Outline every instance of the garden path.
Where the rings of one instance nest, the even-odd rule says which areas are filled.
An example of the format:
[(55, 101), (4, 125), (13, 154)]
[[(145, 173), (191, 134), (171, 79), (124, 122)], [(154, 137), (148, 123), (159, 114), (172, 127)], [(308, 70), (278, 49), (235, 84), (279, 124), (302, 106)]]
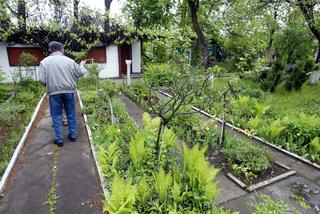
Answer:
[[(94, 213), (102, 213), (101, 205), (102, 193), (98, 176), (89, 144), (83, 118), (80, 113), (79, 102), (77, 108), (78, 116), (77, 114), (78, 130), (79, 134), (77, 142), (73, 143), (66, 140), (65, 145), (60, 148), (53, 145), (53, 130), (49, 110), (48, 101), (44, 100), (23, 149), (13, 170), (9, 181), (5, 189), (4, 195), (0, 202), (0, 213), (20, 214), (21, 213), (49, 213), (49, 208), (47, 203), (51, 203), (56, 213), (83, 213), (87, 214)], [(67, 137), (67, 127), (64, 127), (64, 136)], [(50, 190), (52, 198), (48, 200)]]
[[(320, 171), (309, 165), (303, 162), (302, 162), (272, 148), (269, 148), (273, 161), (278, 161), (287, 165), (297, 171), (297, 174), (264, 187), (250, 193), (242, 189), (238, 186), (225, 175), (223, 173), (219, 173), (216, 177), (219, 183), (219, 187), (221, 191), (219, 198), (215, 201), (219, 206), (243, 213), (252, 213), (251, 204), (257, 201), (260, 194), (265, 194), (270, 196), (276, 200), (283, 200), (300, 210), (303, 213), (314, 213), (319, 214), (320, 202)], [(122, 96), (122, 100), (127, 106), (129, 115), (139, 124), (139, 118), (142, 118), (143, 111), (135, 102), (124, 96)], [(311, 205), (311, 209), (303, 209), (298, 202), (294, 200), (292, 196), (294, 194), (298, 194), (302, 195), (307, 199), (307, 203)], [(260, 143), (249, 138), (245, 135), (227, 127), (226, 131), (234, 136), (248, 139), (255, 143)], [(165, 96), (159, 94), (160, 99), (165, 99)], [(222, 126), (217, 120), (217, 124), (220, 128)], [(209, 119), (204, 116), (203, 119)]]

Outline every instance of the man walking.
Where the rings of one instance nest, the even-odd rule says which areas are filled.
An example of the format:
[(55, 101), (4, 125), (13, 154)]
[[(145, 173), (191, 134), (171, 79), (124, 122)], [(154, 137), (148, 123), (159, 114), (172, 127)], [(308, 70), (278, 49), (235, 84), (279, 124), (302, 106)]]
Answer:
[(47, 92), (49, 96), (50, 111), (55, 133), (54, 143), (60, 147), (63, 146), (64, 140), (62, 130), (62, 111), (63, 105), (65, 110), (68, 122), (69, 132), (68, 137), (71, 142), (76, 142), (77, 135), (76, 112), (75, 94), (76, 90), (76, 79), (82, 77), (86, 71), (84, 67), (85, 61), (82, 61), (79, 65), (73, 60), (65, 56), (63, 45), (59, 42), (53, 41), (49, 43), (50, 55), (41, 61), (38, 72), (39, 76), (39, 81), (46, 86)]

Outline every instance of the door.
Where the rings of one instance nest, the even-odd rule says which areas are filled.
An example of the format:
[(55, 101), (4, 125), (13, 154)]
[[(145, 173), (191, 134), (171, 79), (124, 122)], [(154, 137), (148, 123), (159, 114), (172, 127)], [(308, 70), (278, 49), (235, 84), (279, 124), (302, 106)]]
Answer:
[[(124, 74), (125, 76), (127, 72), (127, 68), (125, 60), (132, 60), (132, 49), (131, 45), (127, 44), (123, 44), (119, 46), (118, 45), (119, 62), (119, 76), (121, 79)], [(131, 74), (132, 72), (132, 63), (131, 65)]]

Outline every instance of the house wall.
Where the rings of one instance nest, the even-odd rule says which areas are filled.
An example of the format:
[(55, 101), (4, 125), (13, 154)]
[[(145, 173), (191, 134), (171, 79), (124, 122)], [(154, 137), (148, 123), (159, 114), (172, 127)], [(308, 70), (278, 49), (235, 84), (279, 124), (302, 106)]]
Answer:
[(4, 43), (0, 43), (0, 70), (4, 72), (6, 77), (7, 78), (3, 81), (6, 82), (11, 82), (12, 80), (10, 71), (13, 69), (10, 67), (7, 53), (6, 46)]
[[(2, 82), (11, 82), (13, 81), (12, 76), (12, 74), (11, 74), (14, 70), (18, 68), (19, 67), (14, 66), (10, 66), (9, 61), (7, 50), (8, 44), (1, 42), (0, 43), (0, 70), (2, 70), (5, 74), (6, 79)], [(15, 44), (17, 45), (9, 46), (11, 47), (28, 48), (33, 46), (25, 45)], [(36, 70), (38, 67), (39, 66), (35, 66)]]
[(141, 73), (141, 43), (142, 42), (138, 41), (132, 45), (132, 73)]
[(106, 48), (106, 52), (107, 60), (106, 64), (101, 64), (101, 69), (102, 69), (99, 76), (101, 77), (99, 78), (114, 78), (119, 77), (119, 68), (118, 51), (118, 47), (115, 45), (111, 45)]

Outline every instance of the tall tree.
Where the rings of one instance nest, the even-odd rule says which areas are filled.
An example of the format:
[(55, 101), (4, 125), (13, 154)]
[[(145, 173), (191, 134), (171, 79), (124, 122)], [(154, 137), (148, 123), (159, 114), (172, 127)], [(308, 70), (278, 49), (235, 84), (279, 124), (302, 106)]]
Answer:
[(192, 22), (194, 29), (197, 35), (198, 41), (201, 47), (203, 56), (203, 63), (205, 67), (209, 67), (211, 64), (211, 59), (210, 59), (208, 43), (207, 42), (203, 32), (198, 21), (198, 13), (200, 4), (199, 0), (187, 0), (191, 14)]
[[(8, 8), (12, 15), (18, 19), (18, 26), (21, 32), (26, 32), (26, 23), (28, 15), (27, 12), (26, 5), (26, 1), (24, 0), (18, 0), (16, 1), (11, 1), (6, 3)], [(17, 9), (14, 9), (15, 8)]]
[(320, 3), (318, 0), (296, 0), (296, 3), (299, 7), (310, 29), (314, 36), (317, 40), (318, 44), (318, 52), (316, 58), (316, 62), (319, 63), (320, 61), (320, 53), (319, 55), (320, 49), (320, 27), (318, 23), (319, 23), (319, 19), (316, 19), (316, 11), (319, 11)]
[(64, 9), (66, 5), (64, 0), (50, 0), (50, 2), (54, 9), (54, 21), (57, 23), (61, 23), (64, 10)]
[(173, 14), (171, 10), (173, 7), (173, 0), (128, 0), (124, 8), (124, 10), (130, 14), (130, 17), (132, 17), (134, 26), (138, 28), (149, 28), (164, 29), (168, 29), (172, 24), (173, 18)]
[(105, 32), (109, 32), (110, 30), (110, 11), (112, 0), (104, 0), (105, 6), (105, 22), (104, 26)]

